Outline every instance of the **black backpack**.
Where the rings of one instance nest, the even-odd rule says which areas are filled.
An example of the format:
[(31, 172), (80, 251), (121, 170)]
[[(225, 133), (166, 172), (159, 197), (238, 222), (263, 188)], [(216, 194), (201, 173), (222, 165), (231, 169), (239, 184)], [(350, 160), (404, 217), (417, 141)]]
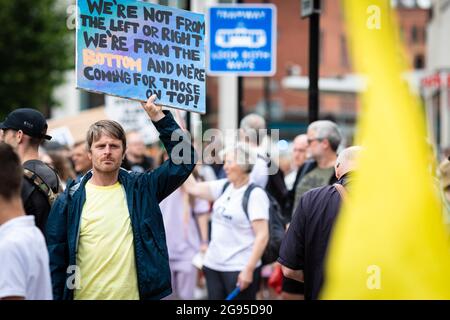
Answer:
[[(250, 195), (253, 189), (258, 188), (262, 189), (267, 195), (269, 199), (269, 240), (267, 245), (264, 251), (261, 259), (263, 265), (271, 264), (276, 261), (279, 255), (279, 251), (281, 244), (283, 238), (285, 233), (285, 225), (283, 219), (281, 215), (281, 209), (277, 201), (264, 189), (252, 183), (248, 187), (244, 193), (242, 203), (242, 207), (248, 219), (249, 219), (248, 210), (248, 204)], [(224, 185), (222, 194), (228, 186), (229, 186), (230, 182), (228, 182)]]
[[(283, 205), (287, 196), (288, 192), (284, 179), (284, 175), (282, 171), (279, 167), (276, 167), (276, 173), (271, 175), (270, 173), (268, 176), (268, 181), (265, 189), (269, 195), (271, 195), (277, 202), (280, 207)], [(267, 165), (269, 169), (272, 165), (272, 161), (266, 159)]]

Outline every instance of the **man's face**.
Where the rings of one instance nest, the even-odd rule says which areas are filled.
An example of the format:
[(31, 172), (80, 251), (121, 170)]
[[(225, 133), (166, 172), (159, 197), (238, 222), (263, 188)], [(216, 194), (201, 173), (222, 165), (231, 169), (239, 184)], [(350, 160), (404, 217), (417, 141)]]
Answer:
[(104, 134), (102, 134), (100, 138), (92, 143), (91, 148), (88, 154), (90, 159), (92, 160), (92, 164), (94, 171), (105, 173), (111, 173), (119, 170), (121, 164), (124, 156), (124, 152), (123, 148), (122, 141)]
[(74, 168), (77, 173), (81, 173), (83, 174), (90, 170), (92, 166), (92, 163), (88, 155), (88, 152), (85, 145), (81, 144), (74, 148), (72, 152), (72, 160), (74, 164)]
[(317, 134), (315, 130), (308, 129), (307, 134), (307, 140), (308, 146), (307, 150), (311, 157), (317, 160), (323, 155), (324, 149), (324, 140), (317, 136)]
[(293, 162), (296, 167), (300, 167), (305, 161), (307, 156), (307, 150), (308, 146), (307, 137), (303, 135), (302, 136), (295, 138), (293, 144)]
[(2, 129), (1, 139), (1, 141), (6, 143), (13, 147), (15, 149), (16, 149), (19, 143), (18, 131), (11, 129)]

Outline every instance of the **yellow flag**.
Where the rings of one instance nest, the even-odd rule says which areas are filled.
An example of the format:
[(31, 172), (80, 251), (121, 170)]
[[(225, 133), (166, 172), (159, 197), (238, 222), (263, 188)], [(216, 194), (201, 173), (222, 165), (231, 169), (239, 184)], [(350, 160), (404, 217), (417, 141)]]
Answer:
[(358, 122), (357, 141), (366, 148), (361, 157), (350, 196), (337, 220), (330, 244), (326, 266), (325, 283), (320, 297), (326, 299), (450, 299), (450, 251), (447, 232), (444, 227), (440, 201), (434, 185), (430, 163), (432, 156), (426, 141), (426, 130), (424, 112), (417, 97), (411, 93), (406, 82), (402, 76), (406, 68), (404, 61), (394, 14), (387, 0), (344, 0), (344, 11), (355, 70), (366, 77), (367, 90), (362, 97), (363, 106)]

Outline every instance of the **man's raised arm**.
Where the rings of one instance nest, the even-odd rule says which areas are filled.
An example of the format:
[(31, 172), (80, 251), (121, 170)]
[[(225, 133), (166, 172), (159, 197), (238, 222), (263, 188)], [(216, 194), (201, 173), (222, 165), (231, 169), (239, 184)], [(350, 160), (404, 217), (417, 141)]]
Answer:
[(158, 201), (161, 201), (179, 187), (188, 177), (195, 167), (196, 155), (192, 145), (188, 134), (181, 129), (173, 118), (170, 112), (166, 111), (162, 111), (162, 107), (154, 103), (156, 96), (154, 95), (148, 99), (146, 103), (142, 105), (145, 110), (160, 134), (160, 139), (163, 143), (169, 157), (162, 165), (151, 173), (150, 188), (154, 188)]

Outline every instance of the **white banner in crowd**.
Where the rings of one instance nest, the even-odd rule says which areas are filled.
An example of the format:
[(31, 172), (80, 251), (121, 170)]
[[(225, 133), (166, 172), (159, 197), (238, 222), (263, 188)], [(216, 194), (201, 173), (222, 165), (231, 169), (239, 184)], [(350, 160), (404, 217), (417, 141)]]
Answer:
[(105, 112), (109, 118), (118, 122), (121, 124), (126, 132), (135, 130), (140, 132), (144, 140), (145, 144), (150, 144), (159, 141), (159, 133), (149, 119), (145, 111), (141, 106), (139, 102), (107, 95), (105, 95)]
[(49, 129), (49, 133), (52, 137), (51, 141), (55, 141), (63, 145), (70, 146), (71, 146), (75, 143), (74, 138), (68, 126), (62, 126), (64, 127), (60, 127), (50, 130)]

